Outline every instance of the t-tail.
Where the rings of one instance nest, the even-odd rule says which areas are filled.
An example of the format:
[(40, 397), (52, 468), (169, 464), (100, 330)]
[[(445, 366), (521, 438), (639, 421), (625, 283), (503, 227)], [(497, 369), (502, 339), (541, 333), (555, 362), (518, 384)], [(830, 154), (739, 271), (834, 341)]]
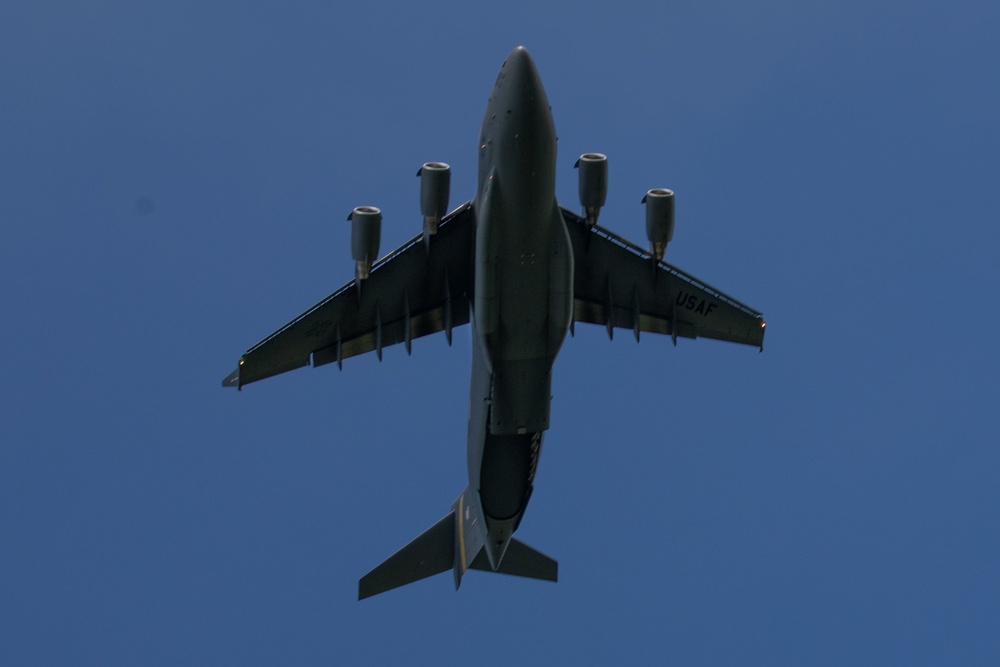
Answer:
[(454, 503), (451, 512), (359, 580), (359, 600), (453, 569), (456, 591), (466, 570), (473, 569), (557, 582), (558, 562), (512, 537), (496, 571), (491, 567), (484, 547), (487, 531), (477, 494), (467, 487)]

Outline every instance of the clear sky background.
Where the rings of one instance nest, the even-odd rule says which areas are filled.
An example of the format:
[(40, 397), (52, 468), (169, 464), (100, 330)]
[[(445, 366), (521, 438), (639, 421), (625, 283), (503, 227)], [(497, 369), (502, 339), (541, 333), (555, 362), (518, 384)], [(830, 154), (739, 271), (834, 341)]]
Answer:
[[(0, 11), (0, 658), (4, 664), (543, 664), (1000, 665), (1000, 458), (997, 413), (1000, 168), (1000, 13), (995, 2), (788, 2), (397, 3), (7, 2)], [(558, 198), (577, 209), (575, 159), (588, 150), (610, 155), (610, 185), (602, 224), (644, 246), (644, 190), (669, 186), (677, 192), (677, 229), (666, 259), (765, 313), (769, 323), (764, 351), (707, 340), (634, 339), (582, 324), (556, 360), (552, 417), (532, 500), (518, 537), (560, 560), (559, 584), (471, 572), (457, 594), (446, 574), (358, 603), (357, 578), (443, 516), (464, 486), (470, 338), (463, 328), (450, 349), (441, 335), (374, 357), (287, 374), (236, 392), (219, 387), (244, 350), (351, 278), (347, 213), (361, 203), (383, 208), (383, 253), (420, 232), (417, 167), (432, 159), (453, 165), (453, 206), (473, 196), (477, 133), (496, 71), (518, 43), (530, 48), (547, 89), (559, 137)]]

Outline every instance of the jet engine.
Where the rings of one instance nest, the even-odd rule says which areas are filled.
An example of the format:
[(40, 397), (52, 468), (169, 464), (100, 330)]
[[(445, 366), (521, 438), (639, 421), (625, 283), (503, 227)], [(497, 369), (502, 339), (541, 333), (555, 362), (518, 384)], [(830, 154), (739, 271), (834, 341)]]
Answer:
[(647, 235), (651, 245), (651, 252), (657, 262), (662, 261), (668, 242), (672, 239), (674, 227), (674, 192), (668, 189), (659, 188), (649, 190), (642, 200), (646, 207), (646, 227)]
[(436, 234), (438, 225), (447, 212), (450, 189), (450, 165), (440, 162), (427, 162), (416, 173), (421, 179), (421, 190), (420, 199), (421, 211), (424, 217), (424, 227), (425, 241), (428, 235)]
[(607, 156), (597, 153), (586, 153), (581, 156), (574, 166), (579, 169), (579, 195), (584, 217), (588, 225), (592, 227), (596, 225), (601, 207), (605, 205), (607, 192)]
[(351, 239), (351, 246), (352, 256), (356, 264), (356, 279), (361, 280), (367, 279), (373, 263), (377, 259), (380, 241), (380, 232), (382, 217), (380, 209), (372, 206), (360, 206), (353, 209), (347, 219), (352, 222)]

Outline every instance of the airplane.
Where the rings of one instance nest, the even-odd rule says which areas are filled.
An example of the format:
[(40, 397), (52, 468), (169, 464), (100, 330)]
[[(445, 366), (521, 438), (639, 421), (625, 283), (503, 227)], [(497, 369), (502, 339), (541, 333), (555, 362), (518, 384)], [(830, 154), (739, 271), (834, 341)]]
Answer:
[(410, 355), (414, 339), (443, 331), (450, 346), (454, 327), (470, 324), (473, 342), (467, 445), (468, 483), (444, 517), (359, 580), (359, 600), (452, 569), (456, 591), (468, 569), (557, 581), (558, 562), (514, 537), (531, 497), (545, 430), (549, 428), (553, 361), (577, 322), (603, 325), (612, 338), (616, 329), (655, 333), (677, 338), (711, 338), (763, 348), (765, 322), (761, 314), (663, 260), (674, 230), (674, 194), (666, 188), (650, 189), (644, 198), (649, 252), (596, 224), (607, 193), (607, 157), (587, 152), (577, 162), (582, 216), (560, 206), (555, 199), (556, 139), (552, 113), (535, 64), (525, 47), (516, 47), (502, 65), (489, 98), (478, 142), (478, 186), (473, 199), (448, 212), (450, 166), (432, 161), (420, 167), (423, 232), (377, 261), (382, 215), (376, 206), (358, 206), (349, 215), (355, 278), (240, 356), (237, 369), (223, 380), (223, 387), (237, 387), (304, 366), (342, 365), (346, 358), (374, 351), (381, 362), (384, 347), (402, 343)]

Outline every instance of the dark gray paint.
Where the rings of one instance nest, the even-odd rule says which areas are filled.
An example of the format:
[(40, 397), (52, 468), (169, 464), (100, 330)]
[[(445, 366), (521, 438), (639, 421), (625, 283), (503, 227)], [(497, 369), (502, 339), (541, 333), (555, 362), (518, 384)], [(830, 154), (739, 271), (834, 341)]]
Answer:
[[(318, 366), (359, 354), (402, 342), (409, 348), (412, 339), (444, 330), (450, 342), (451, 328), (469, 322), (473, 329), (468, 438), (468, 484), (446, 517), (361, 579), (358, 595), (363, 598), (453, 567), (456, 587), (469, 567), (555, 581), (558, 572), (555, 561), (512, 538), (531, 497), (544, 432), (549, 426), (552, 364), (573, 321), (604, 325), (611, 336), (616, 328), (630, 328), (638, 340), (641, 331), (689, 338), (706, 337), (759, 346), (763, 340), (763, 319), (759, 313), (611, 233), (558, 206), (555, 197), (556, 136), (550, 108), (535, 65), (525, 48), (517, 47), (504, 62), (490, 97), (480, 134), (478, 187), (475, 198), (446, 216), (432, 235), (429, 229), (374, 265), (368, 279), (353, 281), (243, 354), (238, 370), (223, 380), (224, 386), (241, 386), (309, 363)], [(589, 211), (590, 222), (596, 222), (597, 211)]]

